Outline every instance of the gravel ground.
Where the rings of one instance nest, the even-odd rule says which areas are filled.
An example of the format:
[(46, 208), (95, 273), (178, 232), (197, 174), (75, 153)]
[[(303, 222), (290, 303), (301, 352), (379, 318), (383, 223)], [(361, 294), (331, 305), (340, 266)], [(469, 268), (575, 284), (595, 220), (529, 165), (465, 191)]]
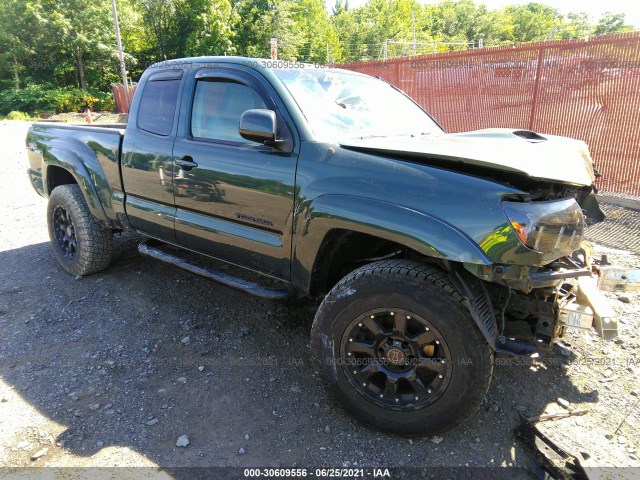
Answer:
[[(640, 419), (638, 376), (640, 372), (640, 293), (607, 294), (620, 317), (620, 338), (614, 342), (601, 342), (594, 332), (571, 331), (551, 352), (532, 364), (498, 356), (494, 379), (485, 404), (467, 424), (441, 436), (408, 439), (372, 431), (345, 414), (327, 394), (309, 360), (308, 337), (316, 305), (312, 302), (281, 303), (254, 298), (137, 254), (134, 236), (118, 238), (119, 256), (108, 271), (78, 279), (64, 273), (50, 253), (45, 221), (46, 201), (35, 194), (27, 181), (23, 140), (27, 124), (8, 122), (0, 125), (1, 144), (0, 197), (5, 212), (0, 223), (0, 466), (151, 466), (166, 469), (181, 466), (339, 467), (450, 466), (532, 466), (532, 457), (513, 435), (521, 411), (529, 416), (565, 410), (556, 400), (565, 398), (573, 407), (590, 409), (588, 414), (540, 424), (541, 430), (570, 452), (588, 452), (592, 465), (612, 467), (640, 466), (638, 430)], [(601, 248), (614, 262), (640, 269), (637, 255)], [(175, 443), (185, 434), (190, 445), (179, 448)]]

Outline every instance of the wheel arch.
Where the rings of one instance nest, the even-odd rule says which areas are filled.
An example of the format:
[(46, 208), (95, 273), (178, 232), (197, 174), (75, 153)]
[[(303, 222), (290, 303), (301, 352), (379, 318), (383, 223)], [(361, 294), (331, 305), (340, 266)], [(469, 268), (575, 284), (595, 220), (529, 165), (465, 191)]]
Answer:
[[(366, 254), (376, 254), (370, 247), (380, 244), (382, 249), (403, 249), (411, 254), (435, 261), (463, 262), (488, 266), (491, 262), (477, 244), (463, 233), (439, 219), (405, 207), (381, 201), (345, 195), (326, 195), (318, 197), (299, 213), (293, 238), (292, 273), (293, 284), (308, 294), (315, 295), (331, 289), (336, 273), (336, 257), (340, 261), (366, 258)], [(346, 238), (350, 250), (356, 252), (355, 256), (346, 255), (341, 248)], [(362, 243), (362, 249), (353, 249), (353, 241)]]
[(77, 154), (67, 149), (60, 147), (53, 147), (44, 153), (43, 162), (43, 184), (45, 188), (45, 193), (48, 197), (56, 186), (67, 184), (78, 184), (82, 192), (84, 198), (93, 216), (101, 222), (105, 224), (110, 224), (100, 197), (90, 174), (87, 168)]

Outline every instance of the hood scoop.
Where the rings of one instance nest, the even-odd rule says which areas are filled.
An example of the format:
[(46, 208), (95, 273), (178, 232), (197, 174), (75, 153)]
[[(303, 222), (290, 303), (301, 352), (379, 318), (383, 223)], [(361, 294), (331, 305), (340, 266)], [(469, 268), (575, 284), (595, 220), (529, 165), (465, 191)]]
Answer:
[(511, 133), (516, 136), (527, 140), (534, 143), (547, 141), (547, 138), (535, 132), (528, 130), (516, 130)]

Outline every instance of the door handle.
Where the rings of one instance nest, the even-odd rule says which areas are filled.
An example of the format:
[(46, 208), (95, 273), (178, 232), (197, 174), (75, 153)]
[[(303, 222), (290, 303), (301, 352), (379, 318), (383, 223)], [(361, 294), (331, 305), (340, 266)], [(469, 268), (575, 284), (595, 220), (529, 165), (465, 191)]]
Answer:
[(192, 157), (188, 156), (184, 156), (184, 157), (175, 160), (175, 164), (179, 166), (186, 171), (188, 171), (198, 166), (197, 162), (193, 161)]

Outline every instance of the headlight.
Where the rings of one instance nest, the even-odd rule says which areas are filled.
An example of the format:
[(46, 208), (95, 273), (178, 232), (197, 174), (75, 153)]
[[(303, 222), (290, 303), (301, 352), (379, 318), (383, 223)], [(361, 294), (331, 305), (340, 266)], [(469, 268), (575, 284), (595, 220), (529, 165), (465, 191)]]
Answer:
[(558, 258), (572, 253), (580, 247), (583, 236), (585, 223), (581, 208), (573, 198), (564, 200), (525, 203), (511, 202), (503, 202), (502, 207), (515, 233), (526, 246), (543, 254), (542, 261), (547, 263)]

